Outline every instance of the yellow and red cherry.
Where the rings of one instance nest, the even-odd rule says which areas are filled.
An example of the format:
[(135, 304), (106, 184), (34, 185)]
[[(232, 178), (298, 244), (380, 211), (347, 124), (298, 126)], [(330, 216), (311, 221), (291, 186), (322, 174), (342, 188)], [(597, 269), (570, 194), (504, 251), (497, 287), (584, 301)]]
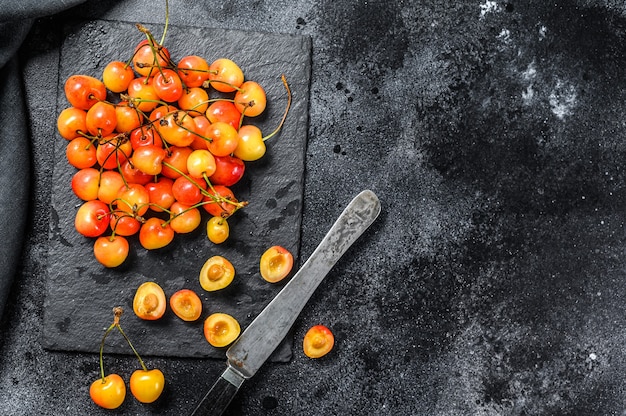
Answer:
[(221, 185), (215, 185), (210, 189), (208, 189), (203, 201), (204, 202), (203, 207), (212, 216), (225, 218), (230, 216), (237, 208), (238, 201), (233, 192), (229, 187)]
[(203, 115), (207, 111), (209, 99), (209, 95), (205, 89), (198, 87), (193, 87), (186, 90), (177, 101), (179, 109), (186, 111), (192, 116), (196, 116)]
[(172, 188), (172, 192), (176, 200), (181, 203), (190, 206), (196, 205), (203, 200), (203, 191), (207, 188), (206, 181), (199, 179), (195, 179), (184, 176), (181, 176), (174, 180)]
[(224, 313), (213, 313), (205, 320), (203, 328), (206, 340), (213, 346), (219, 348), (227, 346), (236, 340), (241, 331), (239, 322), (231, 315)]
[(120, 234), (112, 236), (100, 236), (95, 240), (93, 249), (96, 260), (104, 266), (108, 268), (114, 268), (119, 266), (127, 259), (129, 252), (129, 244), (127, 239)]
[(151, 182), (145, 185), (145, 187), (149, 194), (150, 209), (155, 212), (162, 212), (170, 208), (175, 201), (175, 199), (172, 190), (173, 180), (162, 176), (158, 178), (156, 182)]
[(176, 72), (170, 69), (161, 69), (154, 76), (153, 83), (155, 91), (160, 99), (166, 102), (177, 102), (184, 93), (182, 81)]
[(185, 147), (189, 146), (194, 140), (195, 136), (194, 134), (195, 124), (192, 117), (182, 110), (169, 113), (159, 120), (156, 126), (161, 138), (172, 146)]
[(214, 123), (220, 121), (230, 124), (233, 128), (238, 129), (241, 121), (241, 114), (232, 101), (224, 100), (220, 100), (214, 102), (209, 105), (206, 111), (206, 116), (211, 123)]
[(81, 137), (82, 135), (87, 133), (86, 119), (87, 113), (85, 110), (73, 107), (68, 107), (61, 111), (57, 119), (57, 128), (61, 136), (67, 140), (71, 140), (77, 137)]
[(111, 204), (117, 197), (120, 189), (125, 185), (124, 180), (119, 171), (115, 170), (106, 170), (101, 173), (99, 190), (98, 191), (98, 199), (106, 204)]
[(214, 156), (206, 149), (197, 149), (192, 151), (187, 160), (187, 169), (190, 176), (194, 178), (201, 178), (205, 176), (209, 177), (214, 173), (216, 168)]
[(91, 200), (83, 203), (78, 209), (75, 215), (75, 229), (82, 235), (86, 237), (98, 237), (104, 233), (108, 229), (110, 222), (110, 210), (108, 205), (99, 200)]
[(281, 246), (275, 245), (266, 250), (262, 255), (260, 259), (260, 274), (263, 279), (271, 283), (276, 283), (286, 278), (290, 273), (293, 267), (294, 262), (293, 255), (288, 250)]
[(145, 77), (157, 75), (159, 68), (164, 68), (168, 66), (170, 57), (169, 50), (165, 47), (145, 38), (136, 46), (132, 61), (133, 67), (137, 73)]
[(266, 146), (260, 129), (253, 125), (242, 125), (238, 132), (239, 141), (237, 146), (233, 153), (233, 155), (245, 161), (254, 161), (263, 157), (266, 152)]
[(136, 77), (131, 66), (121, 61), (111, 61), (104, 68), (102, 76), (102, 80), (107, 89), (115, 93), (121, 93), (127, 90), (129, 83)]
[(89, 139), (85, 137), (80, 136), (71, 140), (66, 147), (66, 157), (69, 164), (78, 169), (93, 167), (97, 161), (95, 144)]
[(198, 208), (180, 203), (181, 202), (175, 201), (169, 209), (170, 213), (170, 226), (176, 233), (183, 234), (193, 232), (200, 225), (202, 218)]
[(235, 269), (233, 265), (229, 260), (222, 256), (216, 255), (207, 259), (200, 271), (199, 280), (201, 287), (205, 290), (210, 292), (220, 290), (225, 288), (231, 284), (235, 276)]
[(209, 80), (211, 87), (220, 92), (233, 92), (244, 83), (244, 74), (240, 67), (233, 61), (227, 58), (219, 58), (212, 62), (209, 67)]
[(115, 106), (105, 102), (97, 102), (87, 111), (86, 118), (86, 126), (89, 133), (94, 136), (107, 136), (114, 132), (117, 124), (117, 118)]
[(212, 183), (216, 185), (222, 185), (230, 187), (238, 182), (242, 178), (245, 171), (245, 164), (241, 159), (233, 156), (228, 155), (226, 156), (215, 156), (216, 168), (215, 172), (209, 178)]
[(175, 233), (169, 224), (169, 223), (162, 219), (157, 217), (151, 217), (144, 222), (141, 227), (139, 233), (139, 240), (142, 247), (148, 250), (156, 250), (165, 247), (171, 243), (175, 237)]
[(158, 133), (151, 123), (148, 125), (144, 125), (138, 128), (133, 130), (130, 134), (130, 139), (131, 145), (133, 149), (137, 149), (139, 147), (147, 145), (154, 145), (159, 147), (163, 147), (163, 143)]
[(197, 321), (200, 317), (203, 309), (201, 300), (197, 294), (193, 290), (187, 289), (181, 289), (170, 296), (170, 307), (176, 316), (178, 316), (182, 321), (191, 322)]
[(197, 87), (201, 87), (205, 81), (209, 79), (209, 65), (205, 59), (196, 55), (189, 55), (180, 59), (177, 66), (179, 76), (183, 82), (188, 88)]
[(144, 118), (143, 114), (133, 107), (129, 105), (127, 101), (122, 101), (115, 106), (115, 110), (117, 123), (114, 131), (121, 133), (125, 133), (130, 132), (136, 129), (141, 127)]
[(132, 152), (132, 143), (122, 135), (109, 135), (99, 140), (96, 150), (96, 157), (99, 164), (103, 169), (115, 169), (120, 167), (128, 158)]
[(100, 171), (97, 169), (89, 167), (89, 168), (80, 169), (72, 176), (71, 185), (72, 190), (78, 198), (84, 201), (88, 201), (97, 199), (98, 195), (100, 180)]
[(152, 82), (152, 78), (139, 77), (132, 80), (129, 84), (127, 93), (130, 98), (130, 102), (138, 109), (144, 113), (148, 113), (155, 109), (159, 104), (159, 98)]
[(149, 194), (144, 185), (136, 183), (128, 183), (128, 184), (119, 189), (115, 202), (117, 210), (132, 216), (143, 216), (149, 210)]
[(261, 85), (255, 81), (245, 81), (236, 92), (234, 98), (234, 103), (239, 112), (248, 117), (255, 117), (263, 113), (266, 107), (267, 103), (266, 93)]
[(220, 244), (224, 242), (228, 239), (230, 232), (229, 225), (227, 219), (220, 216), (212, 216), (207, 222), (207, 236), (210, 241), (215, 244)]
[(230, 124), (220, 121), (216, 121), (210, 125), (206, 131), (206, 137), (208, 140), (206, 145), (208, 150), (215, 156), (227, 156), (233, 153), (237, 146), (239, 141), (239, 137), (236, 129)]
[(124, 381), (120, 375), (112, 373), (103, 378), (99, 378), (92, 383), (89, 390), (90, 397), (95, 404), (103, 408), (111, 410), (120, 407), (124, 401), (126, 396), (126, 386)]
[(143, 172), (148, 175), (156, 175), (160, 174), (163, 168), (163, 162), (167, 155), (167, 151), (161, 147), (156, 145), (142, 145), (135, 149), (131, 157), (131, 160), (135, 168)]
[(155, 282), (149, 281), (141, 284), (136, 291), (133, 300), (133, 310), (137, 317), (144, 320), (156, 320), (161, 318), (165, 313), (167, 304), (165, 294), (160, 285)]
[(146, 404), (155, 402), (161, 395), (164, 389), (165, 383), (165, 379), (161, 370), (157, 369), (138, 369), (133, 372), (130, 377), (129, 384), (132, 395), (140, 402)]
[(311, 358), (319, 358), (325, 355), (331, 351), (334, 345), (334, 336), (330, 329), (323, 325), (315, 325), (308, 330), (303, 339), (303, 350), (305, 355)]
[(184, 174), (188, 174), (187, 167), (187, 160), (193, 150), (187, 146), (168, 146), (168, 153), (163, 163), (163, 167), (161, 175), (172, 179), (176, 179)]
[(96, 103), (105, 100), (107, 95), (106, 87), (103, 82), (96, 78), (86, 75), (72, 75), (65, 81), (64, 88), (65, 95), (69, 103), (74, 107), (84, 110), (88, 110)]
[(127, 213), (111, 212), (110, 227), (116, 235), (125, 236), (131, 236), (137, 234), (141, 226), (141, 222), (133, 216), (126, 214)]

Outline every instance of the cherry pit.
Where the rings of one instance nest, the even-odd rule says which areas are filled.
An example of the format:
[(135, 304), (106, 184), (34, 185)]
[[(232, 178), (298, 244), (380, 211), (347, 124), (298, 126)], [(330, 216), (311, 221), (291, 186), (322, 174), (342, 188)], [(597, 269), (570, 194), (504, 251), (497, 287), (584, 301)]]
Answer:
[(211, 243), (222, 244), (230, 235), (229, 218), (249, 203), (238, 199), (232, 188), (245, 175), (247, 163), (261, 159), (266, 153), (266, 141), (280, 132), (291, 105), (291, 93), (285, 77), (280, 77), (288, 94), (285, 111), (275, 130), (265, 136), (252, 121), (266, 111), (267, 97), (262, 85), (246, 77), (239, 65), (225, 56), (210, 62), (198, 55), (186, 55), (176, 61), (163, 41), (158, 42), (147, 28), (137, 25), (142, 40), (138, 41), (125, 61), (111, 61), (105, 67), (100, 78), (83, 74), (70, 75), (64, 83), (64, 92), (69, 105), (60, 112), (57, 119), (58, 133), (67, 141), (66, 160), (75, 170), (70, 184), (73, 192), (81, 201), (74, 218), (75, 231), (93, 240), (94, 258), (105, 267), (112, 268), (122, 265), (128, 257), (131, 245), (128, 238), (134, 236), (145, 250), (155, 250), (168, 246), (178, 235), (193, 232), (206, 220), (206, 236)]

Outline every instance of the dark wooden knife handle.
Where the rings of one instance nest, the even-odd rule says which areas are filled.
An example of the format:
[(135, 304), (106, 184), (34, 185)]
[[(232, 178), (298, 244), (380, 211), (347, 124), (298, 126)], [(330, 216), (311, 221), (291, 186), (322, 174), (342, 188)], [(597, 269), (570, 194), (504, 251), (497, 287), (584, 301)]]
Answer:
[(244, 380), (241, 376), (233, 374), (229, 367), (217, 380), (212, 387), (199, 403), (191, 415), (192, 416), (220, 416), (226, 409), (238, 391), (241, 385)]

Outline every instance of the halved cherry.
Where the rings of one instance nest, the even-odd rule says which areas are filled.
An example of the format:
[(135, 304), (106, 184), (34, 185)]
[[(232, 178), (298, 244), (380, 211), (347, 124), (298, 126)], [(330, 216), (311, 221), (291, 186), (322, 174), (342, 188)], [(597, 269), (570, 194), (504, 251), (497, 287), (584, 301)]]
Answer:
[(289, 275), (293, 267), (294, 260), (292, 254), (286, 249), (284, 247), (275, 245), (266, 250), (262, 255), (260, 261), (260, 271), (262, 278), (271, 283), (279, 282)]
[(188, 322), (196, 321), (201, 316), (202, 310), (202, 302), (198, 295), (193, 291), (189, 289), (181, 289), (170, 296), (170, 306), (173, 312), (181, 319)]
[(137, 288), (133, 303), (133, 310), (138, 317), (145, 320), (156, 320), (160, 318), (164, 315), (166, 308), (166, 298), (163, 289), (155, 282), (148, 281), (143, 283)]
[(311, 358), (320, 358), (330, 352), (334, 345), (334, 336), (330, 330), (330, 329), (323, 325), (315, 325), (308, 330), (303, 339), (303, 349), (305, 355)]
[(235, 269), (231, 262), (224, 257), (216, 255), (208, 259), (204, 264), (201, 270), (199, 278), (200, 284), (203, 289), (207, 291), (214, 291), (222, 289), (228, 286), (233, 281), (235, 274)]
[(240, 325), (234, 317), (225, 313), (213, 313), (205, 320), (203, 328), (206, 340), (214, 347), (224, 347), (236, 340), (240, 333)]

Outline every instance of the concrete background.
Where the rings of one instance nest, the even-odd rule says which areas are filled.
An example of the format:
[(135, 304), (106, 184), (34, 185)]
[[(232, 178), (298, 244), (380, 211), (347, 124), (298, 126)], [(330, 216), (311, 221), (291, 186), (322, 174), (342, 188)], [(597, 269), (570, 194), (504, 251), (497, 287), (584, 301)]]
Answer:
[[(229, 410), (229, 415), (626, 415), (625, 343), (625, 161), (626, 7), (618, 1), (340, 1), (241, 1), (200, 3), (171, 0), (170, 23), (307, 35), (313, 40), (310, 112), (300, 256), (306, 260), (346, 203), (363, 188), (375, 190), (384, 206), (379, 220), (333, 269), (294, 326), (294, 357), (289, 363), (269, 364), (245, 384)], [(225, 367), (221, 360), (150, 358), (166, 374), (167, 390), (157, 404), (146, 406), (129, 399), (117, 413), (98, 410), (88, 399), (88, 385), (99, 375), (96, 355), (48, 352), (41, 345), (51, 161), (49, 140), (51, 97), (41, 92), (56, 82), (57, 28), (66, 18), (162, 22), (165, 8), (160, 1), (91, 1), (60, 15), (38, 19), (21, 52), (25, 86), (32, 122), (33, 192), (28, 242), (1, 328), (0, 355), (0, 415), (186, 415)], [(318, 361), (303, 356), (300, 343), (307, 328), (321, 322), (333, 328), (337, 343), (331, 354)], [(106, 365), (128, 375), (136, 365), (133, 357), (111, 356)]]

